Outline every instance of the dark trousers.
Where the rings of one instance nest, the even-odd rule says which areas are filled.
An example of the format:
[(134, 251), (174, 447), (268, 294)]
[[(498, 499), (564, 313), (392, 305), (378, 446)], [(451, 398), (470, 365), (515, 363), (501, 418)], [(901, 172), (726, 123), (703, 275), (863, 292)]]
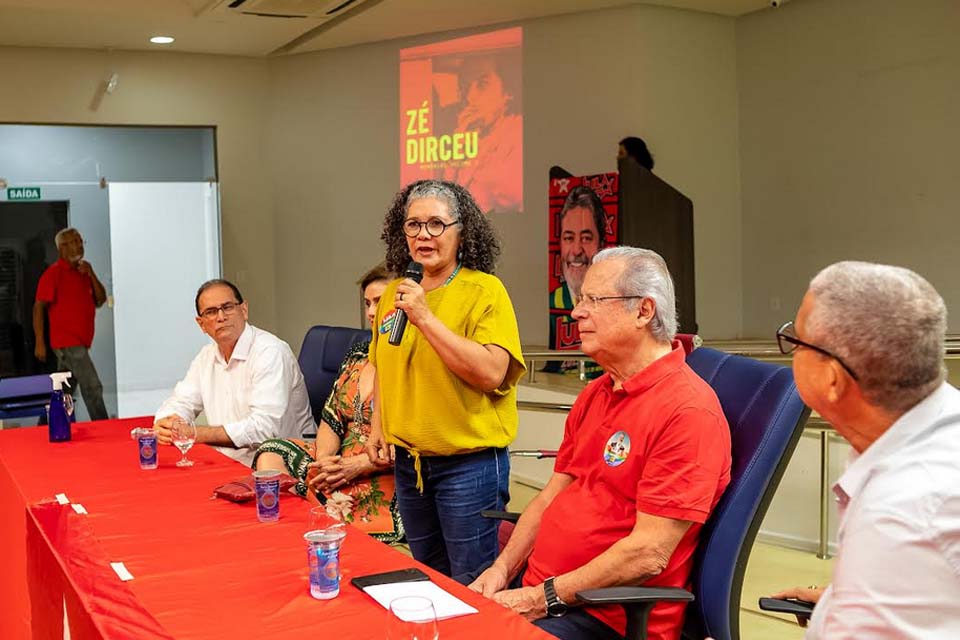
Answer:
[(79, 389), (81, 395), (91, 420), (104, 420), (109, 417), (103, 399), (103, 388), (94, 364), (91, 359), (87, 348), (82, 346), (74, 346), (54, 350), (57, 357), (59, 370), (72, 372), (72, 378), (68, 381), (72, 387)]
[(416, 486), (417, 477), (413, 457), (399, 446), (396, 451), (395, 470), (397, 503), (406, 532), (407, 541), (415, 559), (446, 575), (456, 575), (473, 571), (478, 567), (495, 559), (498, 552), (497, 521), (480, 516), (481, 510), (503, 510), (509, 499), (509, 457), (506, 449), (491, 448), (472, 453), (448, 456), (420, 456), (423, 493)]

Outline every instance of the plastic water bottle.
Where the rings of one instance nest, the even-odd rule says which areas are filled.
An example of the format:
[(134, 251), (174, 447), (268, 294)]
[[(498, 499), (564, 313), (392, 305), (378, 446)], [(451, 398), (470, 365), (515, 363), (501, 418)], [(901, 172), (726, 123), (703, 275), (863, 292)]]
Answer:
[(70, 441), (72, 436), (71, 419), (72, 398), (63, 391), (63, 385), (69, 386), (67, 379), (72, 376), (71, 372), (59, 372), (50, 374), (53, 384), (53, 389), (48, 407), (48, 416), (49, 442), (56, 442)]

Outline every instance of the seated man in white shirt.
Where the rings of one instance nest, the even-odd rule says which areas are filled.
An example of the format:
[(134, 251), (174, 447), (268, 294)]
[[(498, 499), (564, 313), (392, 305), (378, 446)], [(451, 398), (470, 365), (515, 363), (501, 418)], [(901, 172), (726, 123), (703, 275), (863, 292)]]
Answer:
[(782, 326), (777, 336), (783, 353), (793, 353), (793, 368), (799, 393), (805, 402), (831, 423), (853, 448), (848, 467), (833, 488), (839, 508), (838, 549), (831, 585), (826, 588), (795, 588), (775, 595), (817, 602), (806, 634), (807, 640), (960, 638), (960, 412), (960, 391), (945, 382), (944, 353), (947, 314), (943, 299), (924, 278), (905, 268), (859, 262), (841, 262), (826, 268), (813, 279), (793, 323)]
[(198, 426), (196, 442), (209, 444), (228, 456), (249, 465), (259, 444), (270, 438), (295, 438), (315, 428), (304, 379), (296, 359), (289, 346), (275, 336), (247, 323), (248, 307), (237, 287), (226, 280), (217, 279), (206, 282), (199, 288), (195, 301), (198, 326), (215, 342), (202, 348), (191, 364), (185, 378), (176, 385), (173, 395), (165, 401), (157, 412), (155, 426), (160, 444), (171, 444), (170, 423), (176, 415), (193, 420), (203, 411), (210, 426)]

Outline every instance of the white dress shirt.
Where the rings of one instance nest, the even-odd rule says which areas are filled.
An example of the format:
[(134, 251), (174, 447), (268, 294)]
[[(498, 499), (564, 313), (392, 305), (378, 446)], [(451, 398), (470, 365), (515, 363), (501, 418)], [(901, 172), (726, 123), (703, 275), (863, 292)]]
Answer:
[(209, 425), (222, 426), (237, 448), (214, 447), (228, 456), (249, 465), (257, 446), (268, 438), (299, 438), (304, 431), (313, 431), (315, 427), (303, 375), (289, 346), (277, 337), (247, 323), (231, 355), (229, 362), (225, 361), (217, 345), (212, 343), (204, 347), (192, 362), (185, 378), (176, 385), (173, 395), (164, 402), (156, 414), (157, 419), (175, 414), (191, 420), (204, 411)]
[(841, 640), (849, 638), (892, 639), (960, 639), (960, 391), (945, 383), (900, 418), (856, 459), (833, 487), (839, 503), (838, 551), (832, 581), (816, 606), (806, 636), (808, 640)]

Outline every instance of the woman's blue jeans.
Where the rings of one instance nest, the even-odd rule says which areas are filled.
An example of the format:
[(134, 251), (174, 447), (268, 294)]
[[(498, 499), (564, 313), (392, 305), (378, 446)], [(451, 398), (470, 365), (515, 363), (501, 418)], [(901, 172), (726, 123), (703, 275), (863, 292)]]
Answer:
[(468, 573), (495, 559), (498, 552), (498, 521), (480, 516), (481, 510), (503, 510), (509, 500), (509, 456), (506, 448), (490, 448), (472, 453), (447, 456), (421, 456), (421, 473), (424, 489), (422, 494), (416, 487), (416, 474), (413, 457), (399, 446), (396, 450), (395, 473), (397, 499), (409, 546), (415, 559), (448, 576)]

